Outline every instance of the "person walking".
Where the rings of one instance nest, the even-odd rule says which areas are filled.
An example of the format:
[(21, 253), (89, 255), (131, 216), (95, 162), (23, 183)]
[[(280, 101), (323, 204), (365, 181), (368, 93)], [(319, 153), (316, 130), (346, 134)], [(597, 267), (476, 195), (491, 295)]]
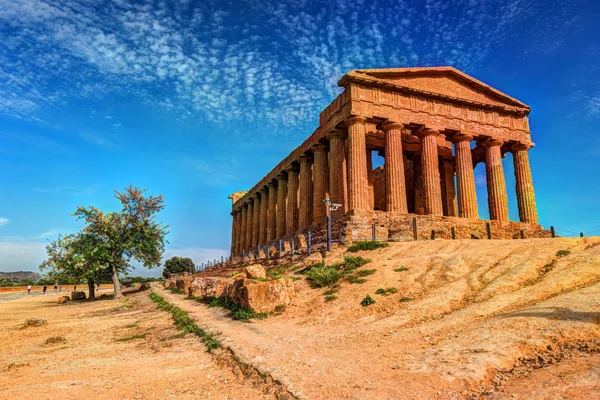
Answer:
[(43, 288), (43, 295), (46, 295), (47, 287), (47, 285), (44, 285)]
[(62, 292), (62, 284), (58, 284), (59, 293), (60, 292)]
[(28, 294), (30, 294), (32, 286), (30, 285), (28, 285), (27, 288)]
[(56, 292), (58, 285), (58, 284), (56, 281), (54, 285), (54, 289)]

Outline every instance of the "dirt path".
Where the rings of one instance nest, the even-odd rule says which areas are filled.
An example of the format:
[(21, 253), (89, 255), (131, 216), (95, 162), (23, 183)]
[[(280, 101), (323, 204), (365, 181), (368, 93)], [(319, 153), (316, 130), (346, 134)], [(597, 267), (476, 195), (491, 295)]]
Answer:
[[(179, 338), (170, 316), (166, 313), (155, 309), (146, 292), (129, 295), (130, 300), (118, 301), (73, 302), (65, 305), (56, 304), (57, 295), (29, 296), (0, 303), (0, 397), (8, 399), (26, 398), (37, 399), (80, 398), (135, 399), (272, 399), (240, 376), (236, 376), (229, 367), (218, 365), (214, 357), (206, 352), (204, 345), (197, 338), (190, 336)], [(45, 318), (49, 324), (41, 327), (20, 328), (26, 318)], [(45, 344), (46, 339), (53, 336), (65, 336), (66, 343)]]

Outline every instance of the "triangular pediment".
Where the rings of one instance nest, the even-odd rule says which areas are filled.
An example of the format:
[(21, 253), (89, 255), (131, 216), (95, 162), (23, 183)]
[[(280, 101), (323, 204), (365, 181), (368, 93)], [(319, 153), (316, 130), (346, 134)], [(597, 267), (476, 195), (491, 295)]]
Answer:
[(349, 72), (347, 76), (362, 77), (403, 87), (426, 93), (433, 93), (444, 96), (471, 102), (482, 103), (497, 106), (508, 106), (530, 110), (529, 106), (510, 96), (460, 71), (452, 67), (443, 67), (399, 68), (357, 70)]

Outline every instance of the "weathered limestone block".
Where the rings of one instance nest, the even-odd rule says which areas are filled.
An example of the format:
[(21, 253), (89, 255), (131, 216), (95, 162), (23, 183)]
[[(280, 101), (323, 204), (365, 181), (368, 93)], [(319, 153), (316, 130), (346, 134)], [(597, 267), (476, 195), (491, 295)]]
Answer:
[(310, 267), (314, 265), (320, 264), (323, 260), (321, 253), (317, 252), (316, 252), (304, 258), (303, 263), (306, 267)]
[(58, 298), (57, 302), (58, 304), (62, 304), (67, 302), (70, 301), (70, 297), (68, 296), (62, 296)]
[(186, 294), (189, 294), (189, 291), (193, 277), (189, 276), (182, 276), (184, 277), (180, 277), (176, 278), (176, 288), (183, 291), (185, 295)]
[(165, 280), (165, 281), (164, 285), (166, 289), (176, 289), (177, 287), (176, 281), (176, 277), (172, 277), (170, 278)]
[(269, 312), (273, 312), (279, 307), (284, 307), (289, 305), (295, 293), (292, 279), (283, 278), (276, 280), (263, 282), (259, 282), (250, 280), (237, 280), (234, 285), (239, 282), (233, 301), (241, 305), (242, 307), (250, 309), (256, 313)]
[(258, 264), (252, 264), (254, 265), (247, 266), (242, 270), (243, 274), (244, 272), (248, 278), (257, 279), (265, 279), (266, 277), (266, 272), (264, 268), (260, 265)]
[(150, 284), (146, 282), (145, 283), (141, 283), (139, 287), (138, 288), (138, 292), (141, 291), (145, 291), (150, 289)]
[(86, 300), (86, 296), (85, 292), (81, 291), (72, 291), (71, 294), (71, 298), (73, 301), (82, 300)]
[(212, 297), (222, 297), (226, 296), (232, 283), (232, 280), (218, 277), (199, 277), (194, 279), (190, 284), (189, 293), (191, 297), (201, 298)]

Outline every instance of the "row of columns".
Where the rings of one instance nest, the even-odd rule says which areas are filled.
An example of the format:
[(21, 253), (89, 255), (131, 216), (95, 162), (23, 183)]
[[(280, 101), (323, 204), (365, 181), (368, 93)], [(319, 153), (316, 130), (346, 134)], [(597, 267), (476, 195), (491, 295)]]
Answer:
[[(347, 133), (338, 131), (328, 134), (329, 150), (325, 144), (319, 143), (312, 148), (312, 159), (307, 155), (302, 156), (292, 165), (270, 182), (243, 205), (240, 211), (233, 213), (232, 250), (236, 254), (308, 227), (325, 219), (326, 211), (323, 200), (328, 192), (331, 202), (343, 204), (338, 212), (341, 216), (350, 210), (371, 210), (366, 140), (367, 119), (356, 115), (346, 121)], [(437, 216), (454, 215), (454, 198), (457, 197), (458, 216), (464, 218), (479, 218), (471, 146), (473, 136), (457, 133), (447, 137), (454, 145), (455, 154), (456, 192), (454, 197), (454, 170), (451, 165), (445, 165), (441, 168), (438, 153), (437, 138), (441, 133), (434, 129), (422, 128), (411, 132), (421, 140), (421, 153), (414, 158), (415, 189), (422, 204), (415, 205), (415, 209), (422, 209), (424, 214)], [(386, 122), (378, 126), (385, 134), (385, 189), (386, 211), (408, 213), (407, 192), (402, 140), (403, 124), (396, 122)], [(502, 164), (501, 141), (491, 139), (484, 141), (489, 210), (491, 220), (508, 221), (508, 202), (506, 186)], [(513, 154), (520, 222), (537, 223), (534, 191), (528, 157), (529, 144), (517, 143), (510, 150)], [(441, 177), (440, 169), (444, 171)]]

